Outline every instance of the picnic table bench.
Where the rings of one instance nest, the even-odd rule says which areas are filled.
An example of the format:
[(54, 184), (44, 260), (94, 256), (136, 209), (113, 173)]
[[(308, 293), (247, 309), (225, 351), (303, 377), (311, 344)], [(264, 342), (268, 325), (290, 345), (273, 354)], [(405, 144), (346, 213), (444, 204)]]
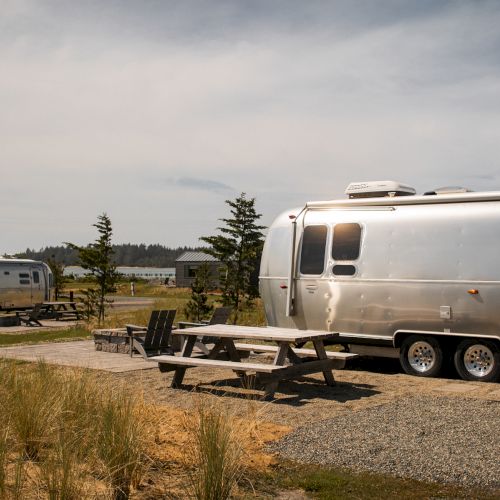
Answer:
[[(280, 381), (299, 377), (303, 375), (322, 372), (326, 385), (333, 386), (335, 382), (332, 370), (339, 367), (348, 359), (357, 356), (357, 354), (325, 352), (324, 340), (332, 340), (338, 337), (338, 333), (330, 332), (269, 327), (252, 327), (218, 324), (172, 331), (172, 334), (186, 336), (180, 356), (170, 355), (151, 356), (148, 361), (157, 362), (161, 372), (175, 371), (171, 385), (175, 389), (181, 386), (186, 370), (192, 367), (206, 367), (231, 369), (241, 376), (248, 372), (255, 373), (257, 381), (263, 385), (265, 398), (272, 398)], [(271, 352), (275, 354), (273, 364), (241, 362), (240, 351), (250, 351), (259, 352)], [(195, 352), (194, 348), (198, 337), (215, 338), (215, 344), (206, 346), (209, 354)], [(236, 339), (246, 339), (272, 342), (277, 345), (268, 345), (234, 343)], [(313, 342), (314, 349), (296, 349), (295, 343)], [(218, 359), (223, 353), (227, 359)]]

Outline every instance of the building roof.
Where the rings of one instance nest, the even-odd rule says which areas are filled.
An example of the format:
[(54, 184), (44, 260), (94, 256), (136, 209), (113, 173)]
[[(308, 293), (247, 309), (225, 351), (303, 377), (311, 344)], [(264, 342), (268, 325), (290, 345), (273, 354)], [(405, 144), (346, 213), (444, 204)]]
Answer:
[(186, 251), (177, 258), (175, 262), (219, 262), (216, 258), (206, 253), (199, 251)]

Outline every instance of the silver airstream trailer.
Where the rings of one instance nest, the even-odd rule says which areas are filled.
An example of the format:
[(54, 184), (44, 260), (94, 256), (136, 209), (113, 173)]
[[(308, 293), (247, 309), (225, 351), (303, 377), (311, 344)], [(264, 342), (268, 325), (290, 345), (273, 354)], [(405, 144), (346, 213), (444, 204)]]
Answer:
[(52, 282), (53, 278), (49, 266), (42, 262), (26, 259), (10, 259), (0, 258), (0, 310), (5, 310), (32, 307), (31, 306), (36, 303), (50, 300)]
[(260, 289), (269, 326), (340, 332), (341, 341), (355, 352), (369, 352), (377, 355), (398, 356), (405, 371), (410, 374), (422, 376), (437, 376), (448, 361), (453, 360), (459, 375), (465, 380), (494, 381), (500, 378), (500, 192), (473, 193), (463, 189), (445, 189), (418, 196), (412, 188), (393, 182), (352, 183), (346, 191), (350, 199), (306, 203), (304, 207), (286, 211), (273, 222), (266, 238), (260, 269)]

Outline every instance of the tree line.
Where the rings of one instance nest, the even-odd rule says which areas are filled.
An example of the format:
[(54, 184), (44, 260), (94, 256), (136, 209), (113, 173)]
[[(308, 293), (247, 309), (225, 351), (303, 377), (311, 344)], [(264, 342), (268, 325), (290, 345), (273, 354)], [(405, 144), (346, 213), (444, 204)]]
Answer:
[[(160, 244), (129, 244), (113, 244), (113, 264), (121, 266), (162, 267), (174, 267), (176, 259), (185, 251), (196, 251), (201, 250), (201, 247), (194, 248), (185, 246), (174, 248), (166, 247)], [(31, 249), (27, 248), (25, 252), (17, 254), (16, 257), (37, 260), (41, 260), (46, 262), (50, 259), (55, 261), (65, 266), (79, 264), (79, 255), (77, 250), (70, 246), (64, 246), (48, 246), (39, 250)]]

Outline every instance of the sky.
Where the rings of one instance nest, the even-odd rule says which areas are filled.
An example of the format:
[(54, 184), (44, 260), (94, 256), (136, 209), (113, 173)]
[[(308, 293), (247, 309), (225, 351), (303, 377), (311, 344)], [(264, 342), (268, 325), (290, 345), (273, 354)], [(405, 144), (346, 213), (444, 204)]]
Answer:
[(225, 201), (244, 193), (253, 198), (266, 226), (281, 212), (309, 201), (343, 198), (346, 186), (352, 181), (395, 180), (414, 186), (419, 193), (442, 186), (459, 185), (475, 190), (500, 190), (500, 1), (309, 0), (86, 0), (74, 1), (0, 0), (0, 254), (66, 243), (86, 244), (98, 236), (92, 226), (103, 211), (111, 217), (115, 243), (160, 243), (168, 246), (199, 245), (199, 237), (213, 234), (229, 212)]

